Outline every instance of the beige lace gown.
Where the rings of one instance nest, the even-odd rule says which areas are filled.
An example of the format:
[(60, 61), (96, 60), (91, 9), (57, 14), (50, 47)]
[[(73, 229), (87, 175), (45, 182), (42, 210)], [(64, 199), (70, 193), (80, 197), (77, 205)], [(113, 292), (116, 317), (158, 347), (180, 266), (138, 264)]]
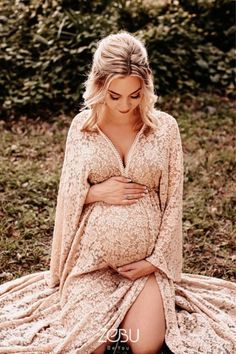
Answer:
[[(155, 116), (157, 130), (148, 131), (144, 123), (137, 135), (128, 154), (127, 163), (124, 168), (120, 155), (108, 137), (99, 129), (94, 132), (81, 132), (80, 128), (89, 116), (89, 110), (78, 114), (73, 120), (68, 133), (64, 160), (59, 187), (52, 244), (50, 270), (30, 274), (0, 285), (0, 353), (90, 353), (102, 344), (110, 330), (118, 328), (128, 310), (144, 287), (148, 276), (132, 281), (116, 273), (108, 264), (116, 266), (146, 259), (158, 268), (155, 274), (163, 299), (166, 322), (165, 342), (174, 354), (193, 354), (198, 353), (213, 354), (236, 353), (236, 284), (221, 279), (193, 274), (182, 273), (182, 205), (183, 183), (183, 157), (181, 139), (177, 122), (173, 117), (163, 111), (156, 111)], [(90, 185), (104, 181), (110, 177), (121, 175), (130, 177), (132, 181), (146, 185), (150, 191), (134, 205), (110, 205), (103, 202), (84, 204)]]

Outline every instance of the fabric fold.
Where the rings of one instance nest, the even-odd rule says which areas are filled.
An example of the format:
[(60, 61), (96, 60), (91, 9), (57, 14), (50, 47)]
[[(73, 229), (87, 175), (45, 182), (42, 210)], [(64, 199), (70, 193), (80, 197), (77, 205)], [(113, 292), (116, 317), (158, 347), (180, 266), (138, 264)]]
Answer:
[[(168, 175), (167, 195), (165, 205), (161, 204), (162, 212), (162, 219), (160, 228), (154, 249), (151, 255), (145, 259), (166, 274), (167, 277), (174, 281), (181, 281), (182, 263), (182, 221), (183, 177), (183, 155), (181, 139), (178, 124), (174, 118), (169, 137), (169, 144), (170, 148), (169, 150), (168, 167), (167, 171)], [(165, 177), (162, 174), (160, 183), (162, 184)]]
[(60, 280), (65, 269), (65, 264), (69, 254), (73, 240), (79, 225), (81, 214), (83, 210), (83, 205), (90, 187), (88, 180), (88, 173), (85, 160), (81, 152), (81, 138), (82, 140), (80, 129), (83, 116), (84, 115), (78, 114), (73, 119), (67, 135), (65, 152), (58, 192), (53, 236), (51, 251), (50, 272), (50, 276), (46, 279), (49, 287), (54, 287), (60, 284)]

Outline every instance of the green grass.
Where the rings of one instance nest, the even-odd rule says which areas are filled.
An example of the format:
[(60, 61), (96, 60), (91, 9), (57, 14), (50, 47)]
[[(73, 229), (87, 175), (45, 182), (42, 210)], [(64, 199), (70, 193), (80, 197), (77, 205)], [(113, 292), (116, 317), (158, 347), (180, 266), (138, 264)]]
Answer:
[[(235, 280), (235, 269), (233, 265), (236, 259), (235, 244), (235, 175), (235, 109), (234, 102), (226, 98), (204, 93), (197, 98), (190, 95), (166, 97), (159, 102), (159, 108), (171, 114), (177, 119), (181, 132), (184, 155), (184, 213), (183, 220), (184, 242), (184, 272), (214, 276), (228, 280)], [(0, 214), (0, 283), (10, 280), (29, 273), (49, 269), (50, 255), (58, 185), (62, 164), (66, 136), (72, 117), (59, 116), (47, 122), (38, 119), (34, 121), (27, 117), (22, 117), (18, 122), (14, 121), (8, 122), (0, 121), (1, 146), (0, 175), (0, 195), (1, 199)]]
[(223, 278), (230, 280), (235, 280), (235, 264), (236, 254), (235, 241), (236, 237), (235, 226), (235, 200), (236, 180), (235, 158), (236, 154), (235, 135), (235, 103), (223, 97), (205, 94), (198, 98), (187, 96), (175, 99), (165, 104), (166, 109), (172, 113), (178, 120), (181, 132), (184, 155), (184, 218), (184, 271)]

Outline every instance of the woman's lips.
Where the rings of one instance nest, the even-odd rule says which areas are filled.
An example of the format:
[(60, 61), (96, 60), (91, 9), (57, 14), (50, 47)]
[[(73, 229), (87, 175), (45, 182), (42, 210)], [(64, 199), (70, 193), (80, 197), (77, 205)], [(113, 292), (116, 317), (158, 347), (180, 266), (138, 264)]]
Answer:
[(128, 111), (118, 111), (121, 113), (127, 113), (131, 110), (126, 110)]

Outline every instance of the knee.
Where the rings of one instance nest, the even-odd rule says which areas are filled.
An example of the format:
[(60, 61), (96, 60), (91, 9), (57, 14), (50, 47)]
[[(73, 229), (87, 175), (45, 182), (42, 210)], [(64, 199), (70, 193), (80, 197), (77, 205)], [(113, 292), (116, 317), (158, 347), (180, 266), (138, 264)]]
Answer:
[(105, 349), (98, 348), (97, 350), (96, 348), (96, 350), (91, 353), (93, 354), (104, 354), (105, 353)]
[(129, 343), (130, 346), (133, 354), (158, 354), (159, 352), (162, 348), (164, 343), (164, 339), (158, 342), (154, 343), (156, 344), (154, 345), (147, 343)]
[(149, 349), (145, 348), (147, 349), (137, 349), (133, 350), (132, 348), (132, 353), (135, 354), (158, 354), (160, 349), (155, 350), (151, 349)]
[(96, 350), (91, 353), (92, 354), (104, 354), (106, 349), (106, 345), (108, 344), (104, 343), (103, 344), (99, 346)]
[(162, 347), (161, 345), (160, 347), (154, 350), (152, 349), (143, 348), (143, 349), (141, 348), (133, 350), (131, 346), (131, 349), (133, 354), (156, 354), (160, 353), (160, 351)]

